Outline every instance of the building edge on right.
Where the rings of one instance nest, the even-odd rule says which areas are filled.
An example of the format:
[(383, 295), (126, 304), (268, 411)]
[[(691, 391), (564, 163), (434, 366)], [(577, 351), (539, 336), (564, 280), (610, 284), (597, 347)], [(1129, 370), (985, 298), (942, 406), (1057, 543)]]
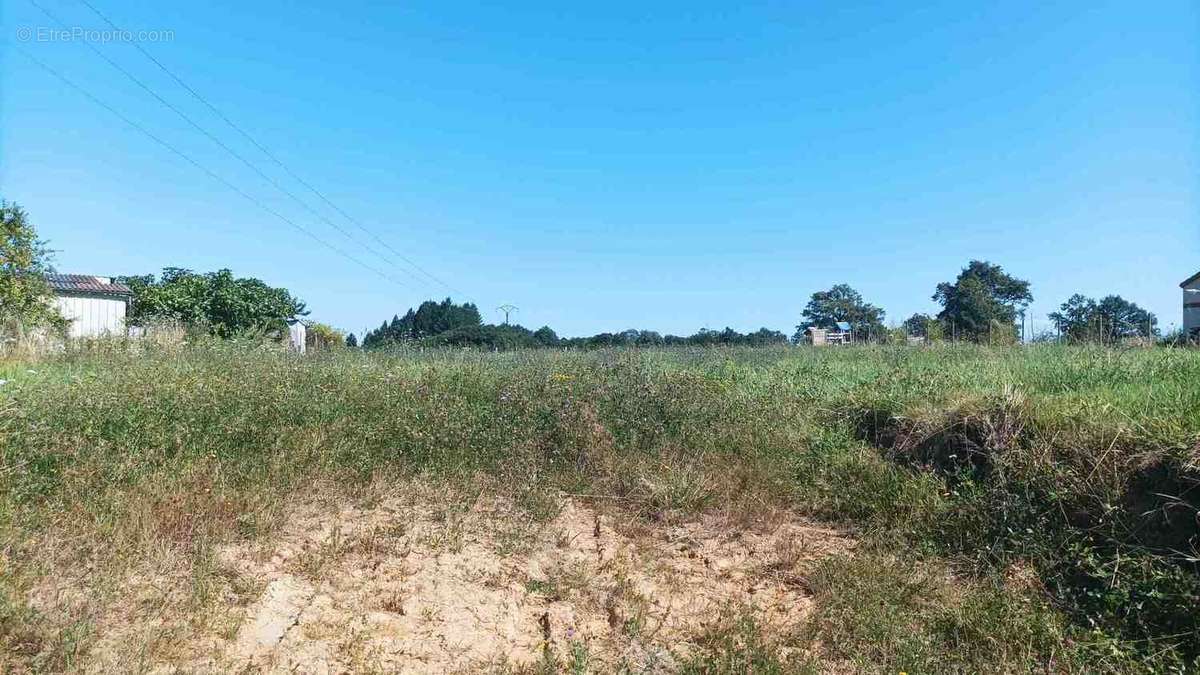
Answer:
[(1183, 313), (1182, 322), (1184, 334), (1192, 339), (1200, 338), (1200, 272), (1198, 272), (1179, 284), (1182, 291)]

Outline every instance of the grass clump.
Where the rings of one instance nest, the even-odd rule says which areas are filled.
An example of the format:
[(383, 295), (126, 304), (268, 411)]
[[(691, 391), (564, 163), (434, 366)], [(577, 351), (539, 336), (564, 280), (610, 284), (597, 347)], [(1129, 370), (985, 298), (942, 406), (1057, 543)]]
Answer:
[(927, 518), (914, 540), (968, 561), (982, 572), (1001, 570), (1016, 562), (1033, 564), (1053, 600), (1081, 626), (1098, 631), (1133, 650), (1178, 659), (1177, 667), (1193, 667), (1200, 656), (1200, 617), (1186, 608), (1200, 604), (1200, 468), (1196, 464), (1200, 424), (1200, 391), (1194, 353), (1172, 350), (1121, 352), (1091, 349), (1034, 349), (1017, 359), (1008, 353), (980, 362), (982, 372), (972, 384), (961, 382), (948, 394), (940, 388), (948, 374), (900, 371), (876, 390), (855, 392), (847, 423), (893, 462), (941, 479), (946, 494), (936, 518)]
[(807, 675), (821, 672), (819, 664), (802, 650), (787, 647), (778, 640), (772, 641), (764, 638), (762, 631), (750, 613), (727, 611), (718, 618), (713, 627), (695, 640), (697, 649), (694, 654), (680, 665), (678, 672), (689, 675), (731, 675), (745, 673), (760, 673), (766, 675)]
[(893, 672), (960, 672), (1052, 670), (1062, 661), (1072, 661), (1063, 654), (1067, 632), (1054, 612), (1026, 593), (1007, 592), (993, 582), (952, 582), (946, 569), (923, 562), (875, 552), (852, 557), (836, 557), (818, 563), (809, 578), (817, 609), (810, 627), (810, 638), (820, 644), (827, 658), (848, 662), (858, 669), (876, 669)]

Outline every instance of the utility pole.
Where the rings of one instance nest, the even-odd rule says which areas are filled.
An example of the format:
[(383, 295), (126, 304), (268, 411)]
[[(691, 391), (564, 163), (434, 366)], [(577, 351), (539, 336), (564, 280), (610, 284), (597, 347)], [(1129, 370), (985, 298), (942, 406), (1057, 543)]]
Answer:
[(513, 305), (509, 304), (505, 304), (498, 307), (497, 308), (498, 311), (503, 312), (504, 316), (504, 325), (508, 325), (509, 321), (510, 313), (514, 312), (519, 311), (519, 308)]

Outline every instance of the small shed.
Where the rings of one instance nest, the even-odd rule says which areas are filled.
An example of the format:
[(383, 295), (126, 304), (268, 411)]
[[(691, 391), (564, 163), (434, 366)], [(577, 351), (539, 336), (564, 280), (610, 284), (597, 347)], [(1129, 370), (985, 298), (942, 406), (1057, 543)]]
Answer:
[(301, 319), (293, 317), (287, 320), (288, 328), (287, 339), (288, 347), (295, 352), (302, 354), (306, 353), (307, 329), (306, 325)]
[(73, 274), (47, 274), (47, 281), (54, 295), (54, 304), (62, 315), (69, 321), (68, 336), (72, 338), (98, 337), (108, 335), (126, 335), (125, 319), (132, 292), (128, 287), (108, 277)]
[(1182, 290), (1183, 312), (1183, 326), (1184, 334), (1193, 339), (1200, 339), (1200, 271), (1179, 284)]
[(840, 321), (835, 323), (832, 328), (823, 328), (812, 326), (805, 329), (805, 334), (808, 340), (809, 344), (816, 346), (843, 344), (851, 342), (852, 332), (849, 322)]

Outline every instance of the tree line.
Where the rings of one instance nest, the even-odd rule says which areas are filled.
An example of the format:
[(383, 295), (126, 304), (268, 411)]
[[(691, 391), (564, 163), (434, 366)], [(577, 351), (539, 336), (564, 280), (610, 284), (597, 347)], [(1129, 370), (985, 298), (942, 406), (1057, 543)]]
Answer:
[[(1022, 336), (1025, 313), (1033, 299), (1029, 282), (1006, 273), (1000, 265), (972, 259), (954, 279), (937, 285), (931, 298), (942, 307), (936, 315), (914, 314), (892, 329), (883, 324), (887, 313), (846, 283), (811, 294), (790, 341), (803, 342), (806, 328), (835, 329), (840, 323), (849, 324), (854, 341), (887, 342), (917, 337), (932, 340), (958, 340), (997, 344), (1016, 343)], [(728, 327), (722, 330), (703, 329), (686, 337), (636, 329), (563, 339), (548, 325), (532, 330), (516, 324), (485, 324), (477, 307), (470, 302), (457, 304), (448, 298), (441, 301), (428, 300), (368, 332), (360, 340), (353, 333), (345, 337), (346, 346), (376, 348), (392, 345), (471, 346), (498, 349), (546, 347), (583, 347), (693, 345), (736, 345), (757, 346), (788, 343), (788, 335), (765, 327), (746, 335)], [(169, 266), (159, 275), (117, 276), (134, 293), (126, 319), (135, 326), (161, 321), (174, 322), (221, 337), (284, 329), (286, 321), (309, 314), (305, 304), (286, 289), (271, 286), (256, 278), (237, 278), (227, 268), (206, 274)], [(48, 250), (38, 237), (24, 210), (16, 204), (0, 200), (0, 329), (63, 328), (66, 323), (54, 308), (45, 275), (53, 271)], [(1096, 300), (1076, 293), (1049, 315), (1059, 337), (1069, 341), (1112, 343), (1131, 338), (1153, 338), (1159, 335), (1156, 315), (1115, 294)], [(341, 341), (341, 333), (320, 325), (323, 341)]]
[[(930, 340), (957, 340), (993, 344), (1013, 344), (1021, 340), (1026, 310), (1033, 300), (1029, 282), (1006, 273), (1000, 265), (972, 259), (954, 279), (937, 285), (931, 298), (943, 307), (936, 315), (915, 313), (895, 328), (885, 326), (886, 311), (866, 301), (860, 293), (845, 283), (812, 294), (789, 341), (803, 343), (807, 328), (835, 329), (841, 324), (849, 324), (853, 342), (905, 341), (912, 337)], [(548, 326), (532, 331), (522, 326), (484, 324), (475, 304), (457, 305), (448, 297), (441, 302), (427, 301), (364, 335), (362, 346), (372, 348), (405, 343), (433, 346), (476, 346), (497, 349), (532, 347), (586, 347), (688, 345), (755, 345), (786, 344), (790, 338), (780, 331), (763, 328), (745, 335), (729, 327), (721, 331), (704, 329), (688, 336), (663, 335), (655, 331), (634, 329), (613, 333), (607, 332), (588, 337), (561, 338)], [(1135, 337), (1152, 338), (1158, 335), (1156, 316), (1115, 294), (1098, 301), (1076, 294), (1050, 316), (1061, 337), (1074, 342), (1112, 342)], [(353, 334), (347, 340), (357, 347)]]
[[(787, 343), (787, 335), (765, 328), (745, 335), (729, 328), (719, 331), (704, 329), (690, 336), (663, 335), (655, 331), (634, 329), (613, 333), (607, 332), (588, 337), (560, 338), (549, 325), (533, 330), (514, 324), (485, 324), (477, 307), (472, 303), (457, 304), (447, 297), (440, 302), (427, 300), (415, 309), (410, 309), (402, 316), (397, 315), (364, 335), (360, 345), (366, 348), (376, 348), (402, 344), (416, 344), (435, 347), (454, 346), (461, 347), (468, 346), (501, 349), (548, 347), (662, 346), (667, 345), (762, 345)], [(359, 346), (357, 338), (352, 334), (347, 337), (348, 346)]]
[(1049, 316), (1058, 334), (1023, 334), (1027, 308), (1033, 300), (1029, 282), (1006, 273), (1000, 265), (972, 259), (954, 280), (938, 284), (931, 298), (943, 308), (935, 315), (917, 313), (906, 318), (896, 330), (884, 327), (885, 310), (864, 301), (857, 291), (844, 283), (813, 294), (803, 313), (806, 324), (798, 326), (793, 341), (801, 341), (805, 327), (832, 328), (839, 322), (850, 323), (856, 341), (886, 341), (912, 337), (934, 340), (957, 340), (997, 344), (1015, 343), (1022, 337), (1034, 340), (1063, 339), (1073, 342), (1094, 342), (1111, 343), (1130, 338), (1153, 338), (1159, 336), (1158, 321), (1154, 314), (1117, 295), (1107, 296), (1098, 302), (1079, 294), (1074, 295)]

